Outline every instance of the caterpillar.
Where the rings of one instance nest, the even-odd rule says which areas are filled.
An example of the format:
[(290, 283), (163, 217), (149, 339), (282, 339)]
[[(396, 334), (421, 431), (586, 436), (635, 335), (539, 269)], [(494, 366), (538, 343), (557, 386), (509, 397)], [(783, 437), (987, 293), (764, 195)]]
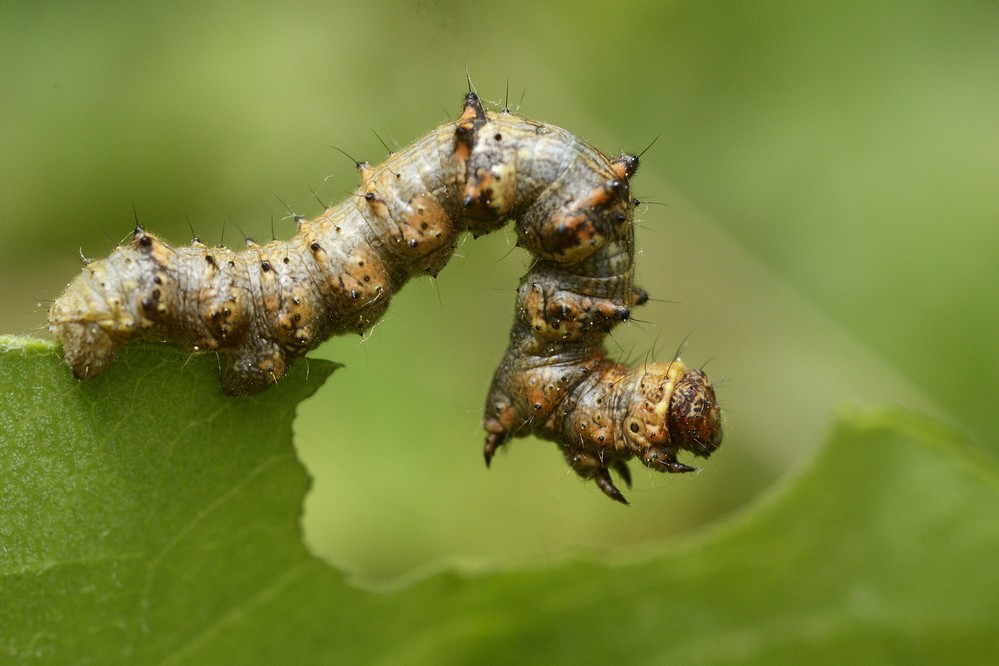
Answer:
[(259, 245), (250, 241), (241, 251), (195, 243), (174, 249), (140, 226), (105, 259), (89, 263), (50, 308), (49, 327), (62, 343), (65, 361), (77, 378), (90, 378), (107, 368), (123, 345), (138, 340), (167, 342), (226, 355), (221, 384), (229, 395), (256, 394), (279, 382), (293, 361), (335, 334), (364, 333), (386, 312), (393, 294), (412, 276), (435, 276), (447, 263), (463, 230), (479, 237), (514, 221), (518, 242), (533, 255), (533, 263), (519, 286), (509, 346), (494, 376), (486, 401), (484, 458), (488, 467), (497, 450), (513, 438), (532, 434), (557, 444), (571, 468), (615, 501), (628, 503), (609, 473), (612, 469), (630, 488), (631, 478), (626, 462), (635, 456), (650, 469), (674, 474), (695, 470), (677, 459), (680, 450), (707, 458), (722, 441), (721, 412), (706, 373), (677, 359), (628, 367), (609, 358), (603, 343), (609, 332), (649, 298), (633, 281), (634, 247), (633, 211), (638, 203), (630, 194), (630, 180), (639, 166), (639, 156), (625, 154), (612, 159), (564, 129), (510, 113), (487, 111), (475, 93), (467, 93), (461, 115), (375, 166), (357, 162), (361, 185), (351, 197), (309, 221), (296, 217), (299, 229), (293, 239)]

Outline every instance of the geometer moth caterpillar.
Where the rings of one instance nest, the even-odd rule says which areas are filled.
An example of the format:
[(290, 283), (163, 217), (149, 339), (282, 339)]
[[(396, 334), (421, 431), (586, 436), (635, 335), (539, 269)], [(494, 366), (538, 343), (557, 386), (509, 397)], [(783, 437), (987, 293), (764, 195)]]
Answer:
[(479, 237), (514, 221), (519, 244), (532, 253), (535, 261), (519, 286), (510, 344), (490, 386), (484, 415), (486, 464), (508, 439), (532, 434), (556, 442), (572, 469), (617, 501), (627, 502), (610, 477), (611, 468), (630, 486), (626, 461), (635, 456), (650, 469), (673, 473), (694, 470), (676, 459), (681, 449), (706, 458), (721, 444), (721, 414), (711, 385), (702, 370), (687, 368), (677, 359), (630, 368), (607, 357), (603, 341), (613, 327), (629, 319), (631, 308), (648, 300), (645, 292), (633, 284), (635, 202), (628, 183), (638, 166), (638, 157), (625, 154), (613, 160), (566, 130), (509, 113), (486, 111), (475, 93), (466, 95), (462, 114), (376, 166), (358, 162), (361, 184), (355, 194), (311, 220), (300, 220), (294, 238), (260, 245), (250, 242), (241, 251), (195, 243), (174, 249), (140, 227), (106, 259), (90, 263), (54, 303), (49, 314), (49, 328), (61, 341), (67, 363), (79, 379), (95, 376), (113, 361), (120, 347), (135, 340), (164, 341), (226, 355), (223, 389), (233, 395), (257, 394), (281, 379), (292, 362), (335, 334), (364, 333), (384, 314), (394, 293), (412, 276), (437, 274), (450, 259), (462, 230)]

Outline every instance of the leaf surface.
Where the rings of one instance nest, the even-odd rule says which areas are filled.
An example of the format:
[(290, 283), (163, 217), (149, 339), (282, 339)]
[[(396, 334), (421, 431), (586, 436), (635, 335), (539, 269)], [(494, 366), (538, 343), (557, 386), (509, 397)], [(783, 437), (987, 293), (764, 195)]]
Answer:
[(568, 560), (514, 570), (483, 572), (444, 571), (386, 592), (359, 589), (307, 552), (300, 537), (300, 510), (309, 483), (292, 447), (291, 423), (297, 403), (314, 392), (336, 366), (322, 361), (301, 366), (275, 389), (255, 399), (233, 399), (220, 394), (215, 359), (162, 348), (130, 349), (108, 373), (83, 384), (71, 379), (52, 346), (25, 338), (0, 339), (0, 461), (3, 465), (0, 608), (6, 621), (0, 644), (4, 658), (42, 662), (283, 663), (579, 661), (720, 663), (933, 661), (958, 663), (981, 661), (999, 649), (999, 575), (993, 561), (999, 549), (999, 469), (953, 433), (922, 417), (893, 409), (845, 414), (827, 445), (795, 477), (754, 506), (710, 530), (650, 556), (617, 562)]

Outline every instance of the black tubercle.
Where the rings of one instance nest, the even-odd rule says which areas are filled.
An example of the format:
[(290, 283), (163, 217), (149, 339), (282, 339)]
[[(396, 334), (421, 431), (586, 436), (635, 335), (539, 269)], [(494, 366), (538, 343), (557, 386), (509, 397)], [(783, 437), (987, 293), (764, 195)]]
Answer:
[(468, 92), (464, 99), (464, 109), (467, 110), (471, 108), (474, 110), (476, 118), (481, 121), (486, 121), (487, 119), (485, 110), (477, 94), (473, 92)]
[(627, 178), (631, 178), (637, 170), (640, 164), (639, 156), (625, 153), (623, 153), (615, 162), (623, 165), (625, 170), (625, 174)]

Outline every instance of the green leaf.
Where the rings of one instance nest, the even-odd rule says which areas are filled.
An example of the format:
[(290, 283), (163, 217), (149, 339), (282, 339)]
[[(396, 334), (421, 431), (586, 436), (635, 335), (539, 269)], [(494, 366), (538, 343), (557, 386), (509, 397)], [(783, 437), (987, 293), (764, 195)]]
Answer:
[(0, 420), (3, 512), (0, 530), (2, 657), (37, 662), (244, 663), (606, 661), (660, 663), (889, 662), (982, 662), (999, 649), (999, 574), (992, 559), (999, 550), (999, 471), (994, 461), (969, 448), (957, 435), (920, 416), (892, 410), (846, 413), (827, 446), (788, 483), (748, 510), (708, 532), (646, 557), (612, 563), (571, 561), (498, 572), (442, 572), (387, 592), (358, 589), (309, 554), (300, 542), (299, 516), (308, 481), (291, 447), (290, 424), (296, 402), (311, 394), (335, 367), (321, 361), (303, 365), (274, 390), (255, 399), (234, 399), (220, 395), (215, 359), (162, 348), (130, 349), (107, 374), (83, 384), (71, 379), (50, 345), (26, 339), (0, 339)]
[(2, 415), (3, 519), (0, 523), (3, 569), (3, 655), (61, 661), (85, 655), (96, 663), (125, 658), (163, 658), (196, 641), (238, 609), (248, 606), (308, 558), (301, 543), (297, 518), (308, 482), (292, 448), (291, 423), (297, 403), (317, 389), (335, 367), (325, 361), (300, 366), (291, 378), (259, 400), (239, 400), (222, 395), (217, 378), (217, 361), (213, 355), (192, 356), (165, 346), (129, 351), (105, 374), (89, 382), (74, 381), (50, 344), (7, 338), (0, 345), (7, 348), (0, 376)]

